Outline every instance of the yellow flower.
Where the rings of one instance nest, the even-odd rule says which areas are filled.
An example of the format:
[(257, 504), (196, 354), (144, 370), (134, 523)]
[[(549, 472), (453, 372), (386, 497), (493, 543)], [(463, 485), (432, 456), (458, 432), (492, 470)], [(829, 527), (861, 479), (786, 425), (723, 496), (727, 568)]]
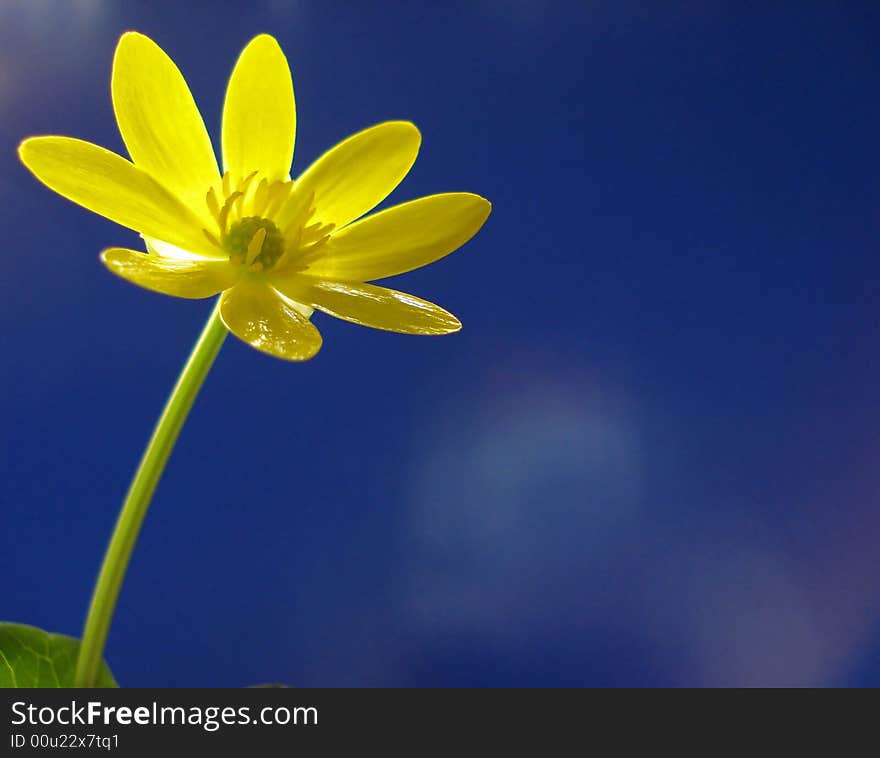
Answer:
[(229, 80), (223, 109), (221, 145), (224, 171), (221, 175), (205, 125), (185, 81), (174, 62), (148, 37), (130, 31), (122, 36), (115, 53), (111, 89), (115, 115), (131, 161), (93, 144), (69, 137), (45, 136), (26, 139), (18, 149), (22, 162), (49, 188), (86, 208), (142, 234), (150, 254), (116, 247), (102, 251), (102, 260), (114, 273), (142, 287), (183, 298), (207, 298), (221, 293), (220, 316), (228, 329), (253, 347), (286, 360), (307, 360), (321, 348), (321, 336), (309, 319), (315, 309), (365, 326), (413, 334), (444, 334), (460, 330), (460, 322), (446, 310), (411, 295), (366, 283), (424, 266), (457, 249), (475, 234), (491, 211), (487, 200), (468, 192), (430, 195), (357, 220), (387, 197), (413, 166), (420, 144), (420, 132), (409, 121), (384, 122), (355, 134), (329, 150), (295, 180), (290, 179), (296, 121), (293, 86), (286, 58), (273, 37), (258, 35), (244, 49)]

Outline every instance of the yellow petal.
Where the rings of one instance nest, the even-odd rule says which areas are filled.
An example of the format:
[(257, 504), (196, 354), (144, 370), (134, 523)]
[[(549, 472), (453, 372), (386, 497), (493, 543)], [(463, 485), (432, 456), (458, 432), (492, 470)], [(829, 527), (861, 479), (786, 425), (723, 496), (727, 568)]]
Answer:
[(159, 180), (164, 186), (184, 200), (197, 215), (209, 217), (205, 199), (206, 191), (220, 177), (217, 163), (205, 125), (184, 78), (172, 60), (149, 37), (133, 32), (128, 32), (121, 37), (114, 58), (111, 88), (114, 109), (121, 134), (133, 162)]
[(224, 254), (205, 238), (200, 221), (185, 205), (150, 175), (114, 153), (90, 143), (68, 137), (46, 136), (26, 139), (19, 147), (19, 155), (22, 161), (36, 177), (54, 191), (80, 205), (113, 221), (148, 236), (157, 238), (185, 249), (211, 257), (219, 257)]
[(292, 299), (309, 305), (330, 315), (369, 327), (404, 333), (426, 335), (448, 334), (460, 330), (461, 324), (457, 318), (440, 307), (411, 295), (386, 288), (368, 284), (322, 279), (300, 274), (272, 282), (283, 294)]
[(429, 264), (457, 249), (473, 236), (484, 223), (491, 209), (490, 203), (480, 196), (468, 193), (446, 193), (421, 198), (386, 210), (358, 221), (333, 234), (328, 241), (324, 255), (309, 266), (307, 272), (311, 275), (350, 280), (364, 281), (393, 276)]
[(307, 169), (297, 181), (293, 200), (302, 195), (308, 196), (314, 191), (315, 215), (310, 219), (310, 223), (334, 224), (337, 229), (366, 213), (387, 197), (408, 172), (416, 159), (421, 139), (418, 129), (410, 122), (384, 122), (353, 135), (329, 150)]
[(294, 94), (290, 72), (286, 58), (275, 39), (264, 34), (256, 37), (245, 47), (238, 60), (229, 81), (224, 104), (222, 126), (222, 151), (225, 170), (230, 171), (235, 182), (257, 170), (269, 181), (286, 179), (289, 175), (294, 145), (296, 121)]
[(316, 327), (291, 304), (287, 302), (270, 287), (266, 286), (240, 284), (225, 292), (222, 297), (220, 315), (227, 328), (244, 342), (261, 351), (282, 359), (292, 361), (302, 361), (313, 357), (321, 347), (322, 339)]
[(111, 271), (126, 280), (144, 288), (164, 294), (178, 297), (195, 299), (211, 297), (233, 285), (233, 270), (227, 261), (186, 260), (160, 257), (122, 248), (111, 248), (101, 252), (101, 259)]
[(218, 258), (206, 258), (201, 255), (194, 254), (189, 251), (157, 239), (141, 235), (147, 250), (150, 254), (162, 257), (186, 260), (218, 260)]

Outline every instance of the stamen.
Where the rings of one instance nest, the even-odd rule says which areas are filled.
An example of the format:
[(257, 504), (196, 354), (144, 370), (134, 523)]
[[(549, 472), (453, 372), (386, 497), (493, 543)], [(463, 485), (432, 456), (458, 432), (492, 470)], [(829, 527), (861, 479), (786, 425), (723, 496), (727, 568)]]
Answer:
[(314, 192), (305, 193), (303, 192), (298, 192), (294, 189), (288, 196), (287, 202), (279, 209), (277, 220), (280, 228), (290, 229), (294, 223), (304, 223), (309, 214), (308, 212), (311, 207), (314, 200)]
[(324, 224), (321, 222), (317, 222), (304, 228), (303, 233), (303, 245), (309, 245), (315, 243), (335, 229), (335, 224)]
[(210, 232), (206, 229), (201, 229), (210, 242), (218, 247), (222, 247), (220, 242), (215, 235)]
[(298, 256), (297, 261), (300, 268), (304, 268), (324, 255), (325, 251), (323, 249), (330, 238), (331, 234), (327, 233), (317, 241), (308, 247), (305, 251)]
[(254, 234), (248, 245), (245, 262), (249, 267), (253, 262), (262, 251), (263, 244), (267, 233), (265, 227), (260, 227)]
[(239, 184), (237, 188), (243, 195), (247, 190), (251, 182), (258, 172), (255, 170), (246, 176)]
[(295, 230), (303, 228), (306, 222), (314, 213), (314, 208), (310, 207), (311, 203), (311, 196), (306, 203), (300, 202), (295, 213), (284, 228), (285, 237), (295, 232)]
[(274, 183), (270, 188), (270, 192), (271, 198), (264, 212), (265, 217), (274, 217), (288, 197), (293, 187), (293, 182), (279, 182)]
[(228, 253), (231, 262), (237, 265), (244, 265), (248, 271), (257, 272), (271, 269), (285, 252), (285, 241), (277, 227), (271, 220), (256, 216), (248, 216), (231, 224), (229, 230), (222, 238), (223, 246)]
[(263, 177), (258, 184), (254, 193), (254, 196), (251, 208), (251, 212), (255, 215), (260, 216), (264, 216), (265, 207), (268, 200), (268, 183), (265, 177)]
[(233, 207), (236, 212), (239, 219), (243, 217), (244, 193), (240, 192), (233, 202)]
[(220, 207), (214, 187), (211, 187), (208, 191), (206, 197), (206, 201), (208, 208), (215, 220), (219, 218)]
[(229, 196), (226, 200), (222, 209), (221, 209), (217, 219), (221, 233), (225, 233), (227, 226), (227, 220), (233, 203), (242, 195), (239, 191)]
[(280, 271), (284, 268), (288, 261), (291, 256), (291, 250), (294, 249), (293, 246), (286, 246), (286, 247), (280, 258), (275, 262), (275, 268)]

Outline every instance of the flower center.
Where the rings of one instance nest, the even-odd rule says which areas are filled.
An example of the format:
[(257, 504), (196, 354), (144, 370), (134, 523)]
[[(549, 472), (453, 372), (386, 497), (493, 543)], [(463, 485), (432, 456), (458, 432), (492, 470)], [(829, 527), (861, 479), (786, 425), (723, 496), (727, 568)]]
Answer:
[(223, 248), (229, 253), (229, 258), (232, 263), (245, 266), (252, 271), (264, 271), (272, 268), (284, 252), (285, 243), (283, 234), (271, 220), (257, 216), (248, 216), (236, 221), (222, 237)]
[(224, 173), (220, 181), (208, 189), (205, 198), (207, 208), (217, 225), (202, 230), (209, 242), (227, 253), (231, 263), (250, 273), (264, 273), (272, 269), (281, 270), (293, 266), (297, 271), (306, 268), (310, 262), (325, 253), (325, 246), (335, 225), (311, 220), (315, 213), (314, 192), (297, 192), (292, 180), (268, 182), (265, 177), (255, 182), (258, 171), (254, 172), (235, 182), (229, 172)]

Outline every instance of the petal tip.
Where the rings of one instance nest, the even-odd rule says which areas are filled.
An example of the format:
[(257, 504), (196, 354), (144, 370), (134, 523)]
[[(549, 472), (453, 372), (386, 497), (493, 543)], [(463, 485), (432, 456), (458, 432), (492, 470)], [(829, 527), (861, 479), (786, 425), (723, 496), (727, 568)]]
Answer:
[(29, 143), (35, 138), (29, 137), (21, 141), (17, 147), (17, 154), (19, 158), (22, 162), (26, 164), (26, 160), (25, 157)]
[(36, 173), (32, 163), (33, 159), (37, 157), (36, 153), (39, 151), (41, 145), (45, 145), (53, 137), (49, 136), (34, 136), (26, 138), (20, 142), (17, 148), (17, 154), (20, 160), (30, 171)]
[(161, 56), (168, 56), (160, 46), (151, 38), (146, 35), (136, 31), (126, 31), (121, 36), (115, 48), (111, 70), (111, 91), (114, 97), (119, 86), (120, 68), (130, 69), (137, 66), (139, 56), (157, 53)]
[(462, 322), (453, 314), (448, 311), (445, 311), (446, 319), (447, 323), (446, 325), (449, 331), (445, 333), (455, 333), (461, 331), (462, 327)]
[(413, 137), (421, 144), (422, 137), (421, 133), (419, 129), (413, 122), (406, 120), (394, 122), (406, 130), (410, 132)]
[(422, 136), (419, 129), (412, 121), (406, 120), (389, 120), (375, 125), (363, 131), (369, 131), (373, 129), (393, 129), (398, 131), (402, 136), (404, 135), (414, 140), (417, 146), (421, 145)]
[(150, 37), (140, 32), (133, 30), (127, 30), (121, 35), (117, 44), (115, 54), (118, 55), (120, 50), (124, 47), (127, 47), (134, 44), (139, 44), (148, 43), (153, 45), (157, 45)]
[[(293, 314), (286, 306), (276, 312), (259, 305), (254, 310), (255, 300), (261, 296), (245, 287), (233, 287), (226, 290), (221, 297), (219, 315), (225, 327), (241, 341), (262, 353), (288, 362), (301, 362), (309, 360), (317, 354), (323, 345), (322, 335), (305, 317), (298, 313)], [(303, 331), (285, 329), (283, 321), (292, 317), (293, 323), (308, 327)], [(280, 298), (274, 298), (277, 304), (282, 302)]]
[(267, 33), (260, 33), (249, 40), (242, 50), (239, 59), (255, 54), (259, 56), (264, 55), (271, 57), (275, 57), (287, 65), (287, 59), (281, 46), (277, 39), (273, 36)]
[(126, 252), (122, 249), (117, 247), (104, 248), (99, 253), (99, 258), (103, 264), (109, 268), (111, 268), (115, 260), (119, 258), (120, 254)]
[(124, 82), (121, 80), (128, 80), (132, 74), (132, 69), (136, 69), (139, 57), (145, 55), (150, 48), (154, 51), (159, 51), (160, 55), (164, 53), (155, 41), (141, 33), (136, 31), (126, 31), (121, 35), (114, 52), (111, 70), (111, 96), (116, 110), (116, 102)]
[(260, 33), (252, 38), (247, 44), (246, 47), (257, 44), (264, 45), (269, 45), (280, 49), (280, 45), (275, 37), (267, 33)]
[(477, 202), (483, 212), (483, 221), (489, 216), (491, 212), (493, 207), (491, 202), (487, 199), (477, 194), (473, 194), (472, 196)]
[(465, 192), (460, 195), (467, 199), (468, 204), (468, 211), (474, 212), (473, 219), (476, 225), (473, 230), (471, 236), (477, 232), (483, 225), (491, 213), (493, 207), (491, 202), (484, 197), (475, 193)]

